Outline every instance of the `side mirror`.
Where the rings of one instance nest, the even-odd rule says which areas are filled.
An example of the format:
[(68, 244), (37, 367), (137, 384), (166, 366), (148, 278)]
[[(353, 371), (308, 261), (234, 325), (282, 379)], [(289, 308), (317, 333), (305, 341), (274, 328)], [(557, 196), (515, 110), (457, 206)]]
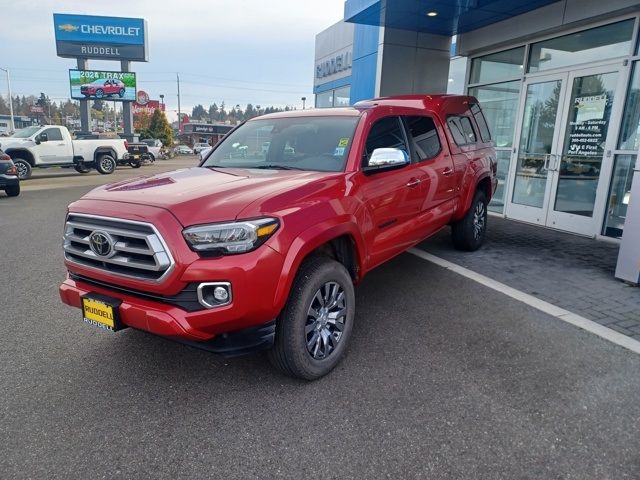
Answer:
[(47, 142), (48, 140), (48, 136), (46, 133), (42, 133), (37, 136), (36, 137), (36, 143), (39, 144), (42, 142)]
[(410, 163), (408, 153), (403, 150), (395, 148), (377, 148), (372, 153), (367, 164), (364, 168), (364, 172), (372, 172), (397, 168), (400, 168)]

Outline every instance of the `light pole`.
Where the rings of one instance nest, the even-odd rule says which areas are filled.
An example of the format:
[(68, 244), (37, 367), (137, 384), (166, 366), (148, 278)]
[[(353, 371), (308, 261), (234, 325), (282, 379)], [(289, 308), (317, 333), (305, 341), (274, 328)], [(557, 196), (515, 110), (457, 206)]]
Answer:
[(301, 99), (303, 103), (303, 111), (305, 108), (306, 97), (302, 96), (304, 97), (301, 97)]
[(10, 74), (8, 69), (7, 69), (0, 68), (0, 70), (4, 71), (6, 73), (8, 89), (9, 100), (10, 114), (10, 132), (11, 134), (15, 131), (14, 118), (13, 108), (12, 91), (11, 93)]
[(163, 111), (164, 111), (164, 94), (161, 94), (159, 95), (160, 99), (160, 110)]

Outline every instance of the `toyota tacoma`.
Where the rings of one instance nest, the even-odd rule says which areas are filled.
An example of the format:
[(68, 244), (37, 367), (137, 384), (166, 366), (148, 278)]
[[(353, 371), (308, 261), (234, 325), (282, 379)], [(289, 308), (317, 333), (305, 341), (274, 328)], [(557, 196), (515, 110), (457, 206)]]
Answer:
[(63, 248), (68, 276), (59, 288), (62, 302), (81, 309), (84, 322), (111, 331), (131, 327), (229, 356), (265, 349), (274, 366), (295, 377), (312, 380), (328, 373), (343, 356), (353, 331), (355, 315), (354, 284), (360, 282), (368, 272), (449, 225), (455, 247), (471, 251), (482, 246), (487, 226), (487, 205), (496, 187), (496, 156), (483, 113), (475, 97), (417, 95), (375, 99), (357, 103), (354, 107), (283, 112), (254, 118), (232, 130), (197, 167), (101, 186), (70, 205), (66, 219)]

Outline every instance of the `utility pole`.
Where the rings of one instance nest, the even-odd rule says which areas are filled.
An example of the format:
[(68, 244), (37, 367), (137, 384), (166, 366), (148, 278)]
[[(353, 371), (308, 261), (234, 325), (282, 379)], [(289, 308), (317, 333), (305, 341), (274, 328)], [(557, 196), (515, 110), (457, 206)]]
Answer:
[(10, 133), (12, 134), (15, 130), (14, 120), (13, 103), (11, 88), (10, 81), (10, 74), (8, 69), (6, 69), (0, 68), (0, 70), (4, 71), (6, 73), (8, 89), (9, 100), (10, 114)]
[(180, 91), (180, 82), (179, 75), (180, 74), (176, 73), (177, 80), (177, 84), (178, 104), (178, 134), (180, 134), (181, 130), (181, 124), (182, 120), (181, 115)]

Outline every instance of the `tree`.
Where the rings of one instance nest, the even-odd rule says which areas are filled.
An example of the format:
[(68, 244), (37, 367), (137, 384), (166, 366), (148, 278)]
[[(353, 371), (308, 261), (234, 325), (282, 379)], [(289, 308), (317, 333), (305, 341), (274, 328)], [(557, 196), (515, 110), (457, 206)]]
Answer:
[(201, 104), (199, 104), (194, 107), (193, 106), (191, 117), (197, 120), (204, 120), (207, 116), (207, 112)]
[(154, 112), (149, 125), (149, 132), (156, 138), (160, 139), (165, 146), (169, 146), (173, 144), (173, 132), (164, 113), (157, 108)]
[(213, 103), (209, 108), (208, 112), (210, 121), (213, 122), (218, 120), (218, 117), (219, 109), (216, 103)]
[(225, 109), (225, 102), (223, 101), (220, 106), (219, 114), (218, 116), (218, 120), (222, 122), (226, 121), (228, 117), (228, 115)]
[(248, 103), (245, 109), (244, 116), (245, 119), (249, 119), (254, 117), (257, 116), (257, 112), (254, 108), (252, 104)]

